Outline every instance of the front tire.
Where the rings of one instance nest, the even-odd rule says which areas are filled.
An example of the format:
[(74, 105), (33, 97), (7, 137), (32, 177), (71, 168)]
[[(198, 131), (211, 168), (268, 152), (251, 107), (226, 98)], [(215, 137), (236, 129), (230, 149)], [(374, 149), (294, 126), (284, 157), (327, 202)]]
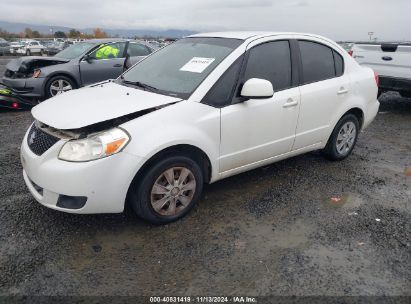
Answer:
[(336, 161), (342, 160), (349, 156), (352, 152), (357, 140), (360, 129), (358, 119), (355, 115), (351, 114), (347, 114), (340, 119), (333, 131), (328, 141), (326, 147), (322, 151), (325, 157), (331, 160)]
[(159, 161), (147, 170), (142, 177), (134, 180), (129, 191), (129, 202), (137, 215), (143, 219), (153, 224), (166, 224), (178, 220), (187, 214), (195, 205), (201, 196), (204, 180), (203, 173), (199, 165), (191, 159), (185, 156), (169, 156)]
[(76, 88), (76, 86), (73, 80), (68, 77), (62, 75), (58, 75), (49, 79), (46, 84), (45, 89), (45, 94), (46, 98), (54, 97), (55, 96), (71, 90)]

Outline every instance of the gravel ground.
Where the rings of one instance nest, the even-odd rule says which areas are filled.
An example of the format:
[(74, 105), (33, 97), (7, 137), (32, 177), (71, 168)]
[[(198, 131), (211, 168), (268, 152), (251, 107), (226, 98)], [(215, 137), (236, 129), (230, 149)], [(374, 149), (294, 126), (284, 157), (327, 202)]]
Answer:
[(341, 162), (329, 162), (316, 152), (297, 157), (239, 175), (205, 187), (204, 195), (196, 208), (185, 218), (173, 224), (159, 227), (142, 222), (130, 212), (112, 215), (71, 215), (47, 209), (35, 202), (24, 185), (19, 158), (19, 147), (25, 131), (32, 120), (30, 112), (0, 111), (0, 295), (179, 295), (250, 295), (315, 295), (343, 296), (350, 295), (411, 295), (411, 140), (411, 99), (404, 99), (395, 94), (386, 94), (381, 99), (380, 113), (370, 127), (361, 134), (352, 156)]

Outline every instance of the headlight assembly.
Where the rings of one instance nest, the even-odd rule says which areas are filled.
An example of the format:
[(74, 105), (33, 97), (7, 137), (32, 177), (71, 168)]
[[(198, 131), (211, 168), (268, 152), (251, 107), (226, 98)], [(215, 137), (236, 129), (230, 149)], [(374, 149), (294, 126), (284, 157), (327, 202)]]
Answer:
[(119, 128), (112, 128), (114, 129), (90, 135), (89, 137), (83, 139), (71, 140), (65, 143), (59, 154), (59, 159), (67, 161), (78, 162), (82, 162), (94, 160), (106, 157), (118, 153), (126, 146), (130, 139), (130, 136), (123, 130)]

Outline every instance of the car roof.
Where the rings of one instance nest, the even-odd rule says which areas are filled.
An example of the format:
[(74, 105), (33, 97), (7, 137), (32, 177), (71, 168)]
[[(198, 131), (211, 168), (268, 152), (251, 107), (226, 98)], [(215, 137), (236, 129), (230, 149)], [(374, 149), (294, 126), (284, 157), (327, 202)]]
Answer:
[(129, 39), (115, 38), (104, 38), (102, 39), (89, 39), (82, 41), (76, 42), (78, 43), (82, 42), (93, 43), (103, 43), (120, 42), (124, 42), (129, 41)]
[(252, 39), (252, 40), (269, 36), (284, 35), (301, 35), (314, 37), (326, 39), (326, 38), (318, 35), (307, 33), (285, 32), (281, 32), (259, 31), (234, 31), (232, 32), (219, 32), (201, 33), (188, 36), (189, 37), (202, 37), (225, 38), (230, 38), (235, 39), (248, 40)]

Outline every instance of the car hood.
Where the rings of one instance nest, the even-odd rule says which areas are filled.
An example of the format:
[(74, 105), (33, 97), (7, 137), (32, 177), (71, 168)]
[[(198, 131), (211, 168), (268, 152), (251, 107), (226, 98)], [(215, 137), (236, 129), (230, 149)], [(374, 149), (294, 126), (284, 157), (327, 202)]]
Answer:
[(73, 129), (77, 129), (142, 111), (177, 102), (181, 99), (132, 88), (111, 82), (104, 83), (67, 92), (49, 99), (36, 106), (32, 110), (32, 114), (35, 119), (54, 128), (64, 130)]
[(7, 69), (16, 72), (23, 72), (21, 73), (32, 71), (35, 69), (37, 69), (48, 66), (66, 63), (70, 61), (69, 59), (66, 59), (54, 57), (32, 56), (23, 57), (11, 60), (6, 66)]

